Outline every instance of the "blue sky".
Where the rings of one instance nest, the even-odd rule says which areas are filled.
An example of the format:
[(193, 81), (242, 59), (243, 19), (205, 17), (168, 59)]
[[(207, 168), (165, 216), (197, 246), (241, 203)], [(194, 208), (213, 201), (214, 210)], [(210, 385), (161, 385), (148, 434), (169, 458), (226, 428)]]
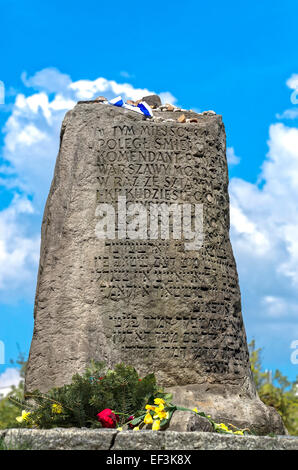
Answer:
[(0, 105), (0, 276), (0, 338), (6, 345), (6, 364), (0, 367), (0, 386), (8, 380), (9, 358), (17, 356), (17, 343), (22, 351), (28, 352), (32, 333), (34, 294), (38, 261), (40, 223), (57, 153), (59, 128), (64, 114), (77, 100), (103, 94), (112, 97), (120, 92), (127, 97), (142, 96), (143, 88), (160, 94), (168, 100), (184, 107), (202, 111), (212, 109), (222, 115), (226, 126), (229, 161), (231, 208), (231, 237), (239, 271), (244, 316), (248, 339), (255, 338), (263, 351), (263, 366), (272, 369), (279, 368), (293, 379), (298, 375), (298, 365), (291, 364), (291, 342), (298, 339), (298, 105), (291, 102), (291, 94), (298, 85), (297, 28), (298, 5), (296, 1), (254, 0), (248, 3), (236, 1), (153, 1), (143, 6), (136, 1), (104, 3), (96, 1), (0, 0), (0, 45), (1, 55), (0, 80), (4, 82), (6, 91), (5, 105)]

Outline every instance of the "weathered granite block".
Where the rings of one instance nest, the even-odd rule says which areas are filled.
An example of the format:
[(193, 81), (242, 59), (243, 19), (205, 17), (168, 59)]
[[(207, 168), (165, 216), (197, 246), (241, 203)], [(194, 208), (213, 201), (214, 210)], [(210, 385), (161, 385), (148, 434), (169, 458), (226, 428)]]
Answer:
[(193, 432), (176, 432), (166, 432), (165, 439), (165, 449), (170, 450), (298, 450), (298, 439), (296, 438), (258, 436), (239, 436), (215, 433)]
[(59, 428), (47, 430), (31, 429), (12, 429), (7, 431), (4, 441), (6, 446), (9, 448), (15, 448), (26, 447), (32, 450), (108, 450), (112, 447), (117, 431), (112, 429), (98, 430), (94, 430), (74, 428), (65, 429)]
[(161, 450), (166, 449), (165, 444), (165, 432), (159, 432), (153, 431), (147, 430), (149, 431), (124, 431), (117, 434), (112, 450)]
[(4, 443), (8, 449), (49, 450), (109, 450), (113, 451), (122, 450), (234, 450), (298, 450), (298, 438), (281, 436), (272, 437), (258, 436), (244, 436), (228, 435), (205, 432), (183, 432), (167, 431), (163, 432), (149, 431), (128, 431), (118, 432), (114, 430), (93, 430), (73, 428), (69, 429), (59, 429), (48, 430), (28, 429), (12, 429), (4, 431), (5, 438)]

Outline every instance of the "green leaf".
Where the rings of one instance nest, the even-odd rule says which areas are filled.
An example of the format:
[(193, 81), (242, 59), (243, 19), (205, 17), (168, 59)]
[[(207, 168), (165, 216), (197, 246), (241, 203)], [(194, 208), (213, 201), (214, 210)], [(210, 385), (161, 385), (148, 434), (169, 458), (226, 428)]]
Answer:
[(192, 409), (187, 408), (178, 406), (176, 406), (176, 409), (180, 411), (188, 411), (192, 412)]
[(138, 417), (131, 421), (130, 420), (130, 424), (132, 424), (134, 426), (138, 425), (139, 423), (143, 421), (146, 415), (147, 414), (143, 414), (143, 415)]

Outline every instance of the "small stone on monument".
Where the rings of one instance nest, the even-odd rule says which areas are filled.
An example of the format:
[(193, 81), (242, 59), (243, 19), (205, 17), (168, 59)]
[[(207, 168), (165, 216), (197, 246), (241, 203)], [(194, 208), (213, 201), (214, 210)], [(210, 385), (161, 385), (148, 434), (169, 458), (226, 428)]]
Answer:
[(156, 108), (162, 105), (161, 100), (159, 96), (157, 95), (149, 95), (144, 97), (143, 97), (141, 101), (145, 101), (148, 104), (154, 108)]

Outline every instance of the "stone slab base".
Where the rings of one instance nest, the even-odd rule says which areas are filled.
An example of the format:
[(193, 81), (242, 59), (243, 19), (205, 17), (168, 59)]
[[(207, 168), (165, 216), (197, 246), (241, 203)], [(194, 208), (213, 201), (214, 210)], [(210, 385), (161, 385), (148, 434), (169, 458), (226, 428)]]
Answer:
[(6, 448), (18, 450), (24, 449), (33, 450), (298, 450), (298, 437), (280, 436), (275, 437), (259, 436), (236, 436), (205, 432), (145, 431), (126, 431), (118, 432), (114, 430), (94, 430), (73, 428), (67, 429), (58, 428), (49, 430), (21, 429), (0, 430), (0, 437)]

